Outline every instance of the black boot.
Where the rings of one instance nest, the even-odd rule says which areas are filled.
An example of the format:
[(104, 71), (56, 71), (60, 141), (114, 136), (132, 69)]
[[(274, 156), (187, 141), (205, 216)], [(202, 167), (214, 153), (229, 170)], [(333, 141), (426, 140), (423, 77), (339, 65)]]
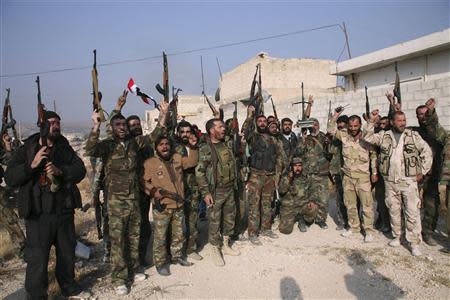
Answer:
[(193, 264), (193, 263), (186, 260), (186, 259), (179, 257), (181, 258), (179, 258), (172, 260), (172, 264), (178, 264), (185, 267), (192, 266)]
[(166, 264), (162, 266), (156, 266), (157, 271), (159, 275), (163, 276), (167, 276), (171, 275), (169, 268), (170, 267)]
[(304, 219), (303, 216), (300, 216), (298, 222), (298, 227), (301, 232), (307, 232), (307, 227)]

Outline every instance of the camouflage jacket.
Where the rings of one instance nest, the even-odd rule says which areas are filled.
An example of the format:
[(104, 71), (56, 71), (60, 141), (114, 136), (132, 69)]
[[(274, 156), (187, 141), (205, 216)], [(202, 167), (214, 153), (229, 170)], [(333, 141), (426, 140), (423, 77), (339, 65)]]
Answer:
[(323, 176), (328, 175), (331, 156), (328, 151), (327, 142), (327, 137), (323, 132), (319, 132), (318, 136), (314, 136), (310, 134), (305, 137), (299, 144), (296, 150), (295, 156), (302, 157), (303, 161), (303, 172), (309, 175), (312, 174), (321, 175)]
[(86, 156), (101, 157), (105, 168), (105, 176), (106, 188), (111, 195), (116, 194), (116, 195), (129, 196), (133, 199), (138, 199), (139, 186), (141, 182), (141, 178), (139, 178), (139, 164), (140, 160), (139, 152), (147, 147), (151, 147), (157, 136), (163, 133), (163, 129), (158, 125), (150, 135), (140, 136), (120, 142), (113, 137), (109, 137), (101, 141), (99, 139), (99, 131), (90, 133), (88, 140), (85, 147)]
[(342, 143), (343, 173), (348, 176), (354, 178), (369, 177), (370, 173), (377, 174), (377, 156), (376, 147), (365, 141), (360, 138), (355, 139), (350, 135), (346, 129), (337, 130), (335, 118), (331, 118), (330, 122), (329, 122), (327, 131)]
[(341, 175), (342, 170), (341, 169), (343, 165), (342, 146), (342, 142), (336, 138), (333, 138), (332, 142), (329, 145), (329, 154), (333, 156), (332, 157), (330, 163), (330, 173), (332, 176), (337, 175)]
[[(287, 194), (291, 197), (283, 197), (282, 203), (285, 204), (286, 200), (294, 202), (293, 201), (297, 202), (297, 204), (301, 206), (310, 201), (307, 197), (309, 193), (309, 181), (306, 175), (302, 174), (298, 176), (294, 176), (291, 181), (286, 172), (281, 178), (279, 185), (279, 191), (282, 196)], [(293, 203), (287, 203), (290, 204), (295, 204)]]
[(442, 167), (440, 170), (440, 179), (444, 181), (450, 181), (450, 131), (446, 130), (439, 123), (438, 117), (435, 110), (428, 110), (426, 117), (426, 132), (439, 143), (443, 150), (442, 150), (440, 159), (442, 162)]
[[(195, 166), (191, 167), (193, 168), (189, 168), (183, 171), (183, 175), (185, 191), (185, 196), (186, 200), (190, 200), (195, 189), (198, 187), (195, 174)], [(187, 157), (188, 155), (188, 151), (187, 147), (180, 143), (178, 143), (175, 147), (175, 152), (179, 154), (183, 157)]]
[(234, 176), (233, 185), (235, 189), (237, 186), (237, 181), (238, 175), (235, 161), (235, 157), (233, 153), (232, 146), (232, 142), (229, 137), (225, 137), (225, 141), (221, 142), (226, 149), (230, 158), (230, 162), (220, 162), (220, 158), (216, 158), (216, 161), (213, 160), (213, 150), (211, 146), (212, 143), (208, 142), (201, 145), (199, 151), (199, 160), (195, 172), (197, 182), (202, 199), (208, 194), (211, 194), (214, 198), (216, 187), (222, 185), (220, 180), (219, 171), (220, 166), (218, 165), (221, 163), (228, 163), (231, 172), (234, 172)]

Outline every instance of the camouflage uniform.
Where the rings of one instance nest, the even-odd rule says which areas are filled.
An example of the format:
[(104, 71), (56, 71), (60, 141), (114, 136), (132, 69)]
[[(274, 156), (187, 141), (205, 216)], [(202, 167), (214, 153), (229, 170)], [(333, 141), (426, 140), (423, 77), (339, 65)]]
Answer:
[[(147, 147), (151, 147), (153, 138), (161, 133), (162, 129), (158, 125), (152, 133), (152, 137), (148, 136), (140, 136), (120, 142), (111, 136), (99, 142), (99, 132), (91, 132), (86, 145), (86, 156), (101, 157), (105, 165), (105, 176), (106, 188), (108, 192), (108, 199), (109, 229), (111, 244), (111, 252), (112, 272), (111, 276), (113, 285), (118, 286), (126, 284), (128, 277), (134, 273), (138, 266), (138, 254), (139, 236), (141, 216), (140, 217), (139, 199), (140, 193), (138, 173), (139, 151)], [(129, 252), (128, 256), (126, 252), (127, 248)]]
[(281, 205), (279, 231), (284, 234), (289, 234), (292, 232), (294, 224), (299, 214), (305, 221), (312, 223), (316, 217), (318, 211), (309, 208), (308, 204), (310, 200), (307, 196), (310, 191), (309, 188), (309, 180), (303, 173), (298, 176), (294, 176), (291, 181), (286, 174), (281, 177), (280, 184), (280, 192), (283, 196)]
[[(186, 231), (185, 238), (186, 236), (186, 255), (196, 251), (197, 249), (198, 230), (197, 227), (198, 217), (198, 213), (200, 198), (199, 190), (195, 175), (195, 168), (191, 168), (184, 171), (183, 174), (185, 190), (185, 196), (186, 204), (185, 203), (184, 208)], [(182, 144), (178, 144), (175, 151), (179, 154), (183, 156), (188, 156), (188, 151), (186, 147)]]
[(330, 175), (332, 176), (336, 190), (337, 219), (338, 225), (347, 226), (348, 222), (347, 210), (344, 203), (344, 191), (342, 183), (342, 173), (341, 169), (343, 165), (342, 148), (342, 142), (334, 137), (329, 146), (329, 152), (332, 156), (330, 163)]
[(363, 214), (363, 227), (366, 232), (373, 230), (373, 201), (371, 189), (370, 172), (370, 167), (372, 167), (372, 173), (376, 173), (376, 155), (375, 148), (368, 143), (364, 141), (359, 137), (355, 140), (348, 132), (347, 129), (337, 130), (336, 125), (336, 119), (332, 118), (328, 126), (328, 132), (333, 135), (342, 142), (342, 153), (344, 164), (342, 169), (344, 175), (343, 179), (344, 197), (344, 201), (347, 211), (349, 224), (353, 232), (359, 233), (360, 229), (360, 223), (357, 204), (359, 198), (360, 203)]
[(431, 237), (433, 232), (436, 227), (437, 221), (439, 217), (439, 206), (440, 202), (439, 191), (439, 179), (442, 166), (442, 155), (443, 145), (436, 140), (433, 136), (427, 133), (427, 129), (425, 124), (421, 124), (420, 127), (414, 127), (413, 130), (416, 130), (432, 149), (433, 153), (433, 161), (430, 174), (427, 174), (424, 178), (423, 182), (418, 187), (423, 190), (423, 208), (424, 214), (422, 222), (422, 232), (424, 239)]
[(446, 191), (447, 213), (447, 229), (449, 242), (450, 240), (450, 132), (444, 129), (439, 123), (438, 117), (435, 111), (429, 109), (426, 115), (426, 128), (427, 134), (436, 139), (436, 140), (442, 147), (442, 165), (439, 176), (440, 183), (446, 185)]
[[(6, 229), (10, 236), (11, 240), (16, 248), (22, 251), (25, 245), (25, 236), (20, 226), (19, 219), (15, 212), (14, 212), (13, 208), (9, 207), (6, 199), (7, 195), (4, 188), (0, 186), (0, 224)], [(4, 170), (0, 165), (0, 184), (3, 178)]]
[(313, 199), (317, 199), (319, 208), (319, 212), (315, 221), (319, 223), (321, 222), (326, 223), (328, 211), (328, 197), (329, 195), (328, 184), (329, 164), (330, 156), (327, 150), (327, 137), (323, 132), (319, 132), (316, 136), (310, 134), (305, 137), (304, 140), (300, 141), (295, 156), (300, 156), (303, 160), (303, 172), (305, 172), (310, 180), (310, 191), (311, 189), (310, 198)]
[(232, 149), (231, 141), (226, 138), (225, 142), (221, 142), (214, 144), (209, 141), (201, 146), (199, 153), (199, 162), (196, 168), (196, 177), (202, 198), (209, 194), (213, 197), (214, 205), (209, 210), (209, 235), (208, 240), (210, 244), (217, 247), (221, 247), (223, 243), (222, 236), (228, 237), (232, 235), (234, 231), (236, 213), (235, 190), (237, 186), (237, 172), (234, 155)]
[(392, 232), (395, 239), (401, 237), (401, 218), (402, 204), (403, 202), (406, 218), (406, 238), (411, 244), (416, 245), (421, 242), (420, 202), (416, 177), (419, 174), (427, 174), (431, 167), (432, 161), (432, 152), (429, 146), (420, 136), (417, 132), (407, 129), (401, 134), (398, 143), (392, 130), (384, 131), (375, 134), (373, 123), (366, 123), (363, 138), (367, 141), (380, 147), (380, 171), (385, 181), (386, 189), (386, 204), (389, 209)]
[(248, 232), (249, 236), (256, 236), (260, 231), (267, 231), (271, 230), (272, 224), (272, 214), (271, 207), (273, 200), (274, 191), (278, 183), (278, 179), (282, 171), (282, 159), (284, 152), (276, 138), (266, 133), (261, 134), (256, 131), (253, 118), (251, 116), (246, 119), (248, 126), (244, 126), (245, 130), (244, 136), (249, 146), (250, 152), (249, 164), (250, 168), (250, 176), (246, 185), (246, 196), (249, 204), (248, 227)]

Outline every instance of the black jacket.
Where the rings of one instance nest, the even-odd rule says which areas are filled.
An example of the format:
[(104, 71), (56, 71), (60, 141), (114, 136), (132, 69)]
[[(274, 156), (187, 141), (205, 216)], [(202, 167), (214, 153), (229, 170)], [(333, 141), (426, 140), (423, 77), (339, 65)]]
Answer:
[(27, 218), (33, 216), (38, 216), (42, 213), (56, 213), (60, 214), (69, 213), (73, 213), (73, 209), (82, 206), (80, 193), (76, 185), (85, 177), (86, 171), (83, 161), (77, 155), (67, 140), (62, 136), (55, 142), (48, 159), (63, 173), (59, 179), (61, 183), (58, 191), (54, 193), (49, 191), (48, 187), (40, 187), (39, 182), (39, 175), (42, 167), (31, 169), (31, 163), (39, 149), (39, 134), (34, 134), (27, 139), (24, 144), (13, 155), (7, 167), (5, 174), (5, 180), (6, 184), (12, 187), (19, 187), (18, 204), (20, 218)]

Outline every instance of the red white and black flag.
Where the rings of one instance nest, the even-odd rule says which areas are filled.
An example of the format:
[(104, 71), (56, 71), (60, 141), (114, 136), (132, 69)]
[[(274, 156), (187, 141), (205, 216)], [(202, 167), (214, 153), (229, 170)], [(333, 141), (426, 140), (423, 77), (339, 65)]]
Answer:
[(150, 104), (149, 100), (152, 101), (155, 107), (156, 108), (160, 107), (159, 106), (154, 98), (140, 91), (140, 88), (137, 86), (132, 78), (131, 77), (128, 83), (128, 88), (131, 93), (136, 95), (140, 97), (146, 104)]

